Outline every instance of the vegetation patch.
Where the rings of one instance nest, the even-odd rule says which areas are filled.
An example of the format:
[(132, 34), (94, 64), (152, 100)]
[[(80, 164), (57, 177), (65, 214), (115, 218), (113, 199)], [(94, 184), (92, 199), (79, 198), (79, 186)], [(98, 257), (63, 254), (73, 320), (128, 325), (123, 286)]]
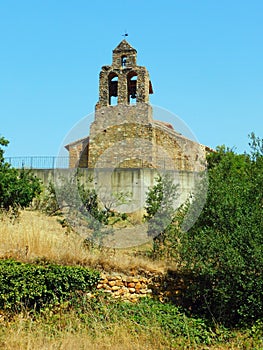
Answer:
[(0, 308), (5, 310), (18, 311), (24, 308), (28, 308), (38, 310), (45, 306), (52, 306), (63, 302), (73, 297), (74, 294), (79, 291), (84, 292), (90, 291), (97, 283), (99, 279), (99, 273), (95, 271), (82, 267), (76, 266), (64, 266), (52, 264), (41, 265), (24, 263), (11, 260), (0, 260)]
[[(148, 192), (145, 217), (149, 225), (148, 235), (153, 238), (153, 245), (142, 251), (108, 250), (95, 244), (85, 244), (78, 232), (46, 225), (50, 219), (37, 212), (23, 211), (20, 220), (9, 221), (9, 215), (1, 215), (1, 256), (6, 258), (0, 261), (0, 347), (7, 349), (33, 348), (62, 349), (74, 348), (119, 349), (263, 349), (263, 220), (263, 140), (252, 134), (250, 138), (251, 154), (238, 154), (222, 145), (207, 157), (209, 183), (206, 202), (200, 215), (195, 222), (195, 212), (207, 184), (201, 182), (191, 204), (186, 202), (175, 214), (172, 209), (172, 203), (177, 193), (169, 178), (158, 178), (155, 185)], [(84, 267), (84, 265), (108, 271), (128, 271), (133, 274), (146, 269), (153, 271), (159, 267), (167, 272), (160, 280), (152, 294), (163, 297), (158, 300), (145, 298), (137, 303), (126, 302), (114, 299), (104, 292), (96, 291), (96, 287), (100, 277), (98, 272)], [(0, 138), (0, 211), (17, 213), (18, 207), (27, 208), (40, 190), (40, 183), (28, 170), (17, 171), (4, 161), (2, 147), (8, 143), (4, 138)], [(127, 220), (126, 216), (116, 217), (99, 203), (96, 192), (78, 184), (84, 212), (88, 212), (96, 221), (88, 220), (89, 227), (100, 241), (106, 232), (102, 230), (103, 224), (110, 227), (119, 220)], [(56, 201), (57, 197), (53, 187), (49, 187), (43, 204), (48, 214), (55, 214), (59, 209)], [(62, 194), (68, 189), (67, 185), (61, 188)], [(69, 197), (68, 203), (73, 206), (74, 200)]]
[(18, 212), (18, 208), (24, 208), (28, 206), (32, 201), (34, 197), (41, 193), (41, 187), (40, 180), (30, 172), (30, 170), (23, 169), (19, 170), (11, 167), (4, 159), (4, 151), (3, 147), (7, 146), (9, 142), (4, 137), (0, 137), (0, 211), (10, 211), (16, 215)]
[[(189, 209), (187, 205), (176, 213), (170, 224), (154, 239), (153, 253), (158, 253), (159, 258), (176, 261), (178, 265), (177, 275), (187, 276), (185, 283), (188, 287), (183, 289), (181, 295), (182, 304), (193, 314), (209, 318), (215, 322), (233, 327), (253, 324), (259, 319), (263, 318), (263, 202), (263, 140), (252, 134), (250, 138), (251, 154), (237, 154), (231, 149), (222, 146), (217, 148), (216, 152), (209, 154), (207, 158), (209, 183), (206, 202), (198, 219), (191, 226), (189, 223), (195, 215), (196, 208), (200, 207), (200, 202), (206, 183), (201, 183), (194, 196), (194, 200)], [(153, 201), (153, 196), (157, 193), (161, 180), (163, 189), (170, 186), (165, 178), (160, 180), (150, 193), (147, 202), (156, 213), (161, 205), (161, 198)], [(190, 226), (190, 230), (184, 230), (185, 221)]]

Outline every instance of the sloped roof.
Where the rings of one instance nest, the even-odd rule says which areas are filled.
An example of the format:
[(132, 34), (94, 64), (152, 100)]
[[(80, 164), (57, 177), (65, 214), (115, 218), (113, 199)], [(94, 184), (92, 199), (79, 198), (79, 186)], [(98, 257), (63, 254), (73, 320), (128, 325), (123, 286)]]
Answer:
[(77, 146), (79, 144), (84, 144), (82, 143), (86, 144), (84, 143), (88, 144), (89, 142), (89, 136), (82, 138), (72, 142), (64, 146), (68, 151), (70, 147)]
[(136, 49), (134, 49), (124, 38), (119, 44), (113, 51), (114, 52), (130, 51), (137, 52)]

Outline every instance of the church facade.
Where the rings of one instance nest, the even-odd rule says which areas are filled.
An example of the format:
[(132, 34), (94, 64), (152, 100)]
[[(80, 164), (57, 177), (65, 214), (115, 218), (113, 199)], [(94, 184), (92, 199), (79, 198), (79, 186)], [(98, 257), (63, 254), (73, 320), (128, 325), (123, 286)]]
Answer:
[(189, 139), (175, 130), (171, 124), (153, 119), (153, 110), (150, 102), (150, 95), (154, 92), (148, 71), (144, 66), (137, 65), (137, 52), (126, 40), (122, 40), (118, 46), (113, 50), (112, 64), (102, 66), (99, 77), (99, 99), (95, 107), (95, 118), (90, 126), (89, 135), (85, 138), (74, 142), (66, 146), (69, 152), (70, 168), (85, 168), (95, 172), (104, 188), (109, 188), (113, 191), (124, 190), (132, 192), (133, 198), (137, 203), (131, 210), (135, 210), (144, 202), (146, 189), (153, 184), (156, 174), (165, 171), (171, 172), (175, 178), (175, 182), (180, 186), (182, 196), (181, 201), (185, 200), (188, 194), (193, 190), (195, 175), (205, 169), (205, 156), (209, 148)]

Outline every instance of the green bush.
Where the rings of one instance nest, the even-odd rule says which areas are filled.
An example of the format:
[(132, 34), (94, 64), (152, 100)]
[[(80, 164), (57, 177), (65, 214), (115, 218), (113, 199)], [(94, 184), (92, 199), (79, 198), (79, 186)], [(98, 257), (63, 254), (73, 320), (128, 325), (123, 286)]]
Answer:
[[(20, 170), (12, 168), (4, 159), (4, 150), (0, 147), (0, 210), (10, 210), (16, 211), (18, 207), (24, 208), (28, 206), (36, 195), (40, 194), (41, 191), (40, 180), (35, 177), (29, 170), (22, 169)], [(1, 136), (0, 141), (0, 146), (6, 146), (7, 146), (9, 142)]]
[(251, 154), (237, 154), (232, 150), (222, 147), (218, 148), (216, 153), (208, 155), (208, 165), (209, 185), (206, 204), (199, 218), (195, 224), (189, 231), (182, 234), (180, 238), (181, 257), (185, 268), (192, 277), (192, 282), (184, 293), (185, 303), (191, 307), (191, 311), (211, 318), (218, 322), (233, 326), (242, 323), (252, 323), (263, 317), (263, 190), (263, 141), (251, 134)]
[(174, 203), (178, 196), (177, 190), (177, 186), (173, 184), (173, 179), (167, 174), (163, 175), (157, 176), (155, 185), (148, 190), (146, 200), (145, 208), (146, 213), (144, 217), (148, 224), (148, 236), (153, 238), (153, 243), (152, 256), (157, 259), (166, 255), (168, 240), (168, 234), (171, 223), (175, 214)]
[(95, 271), (87, 269), (83, 267), (65, 266), (50, 264), (43, 265), (23, 263), (12, 260), (0, 260), (0, 309), (5, 309), (13, 311), (17, 311), (24, 307), (38, 310), (46, 305), (53, 305), (64, 301), (70, 298), (78, 291), (85, 292), (91, 290), (97, 283), (99, 279), (99, 273)]
[(123, 316), (132, 320), (137, 324), (142, 326), (152, 320), (161, 327), (164, 332), (175, 338), (182, 336), (191, 338), (193, 340), (198, 344), (203, 343), (210, 343), (212, 339), (212, 334), (204, 319), (196, 318), (189, 318), (177, 307), (168, 302), (164, 304), (155, 300), (146, 298), (139, 303), (140, 304), (128, 305), (123, 303), (119, 305), (119, 311)]
[(70, 173), (66, 176), (58, 176), (54, 184), (50, 183), (45, 189), (42, 196), (36, 204), (36, 208), (40, 209), (49, 215), (59, 215), (65, 217), (60, 221), (63, 226), (67, 226), (68, 229), (72, 229), (78, 232), (86, 232), (85, 246), (93, 246), (102, 245), (104, 238), (113, 232), (112, 226), (120, 221), (125, 221), (128, 216), (124, 213), (119, 213), (112, 207), (125, 203), (129, 194), (121, 193), (112, 194), (114, 200), (110, 201), (100, 198), (95, 188), (94, 180), (91, 176), (87, 179), (83, 178), (83, 174), (81, 169), (77, 169), (74, 173)]
[[(156, 327), (160, 328), (167, 337), (174, 340), (180, 337), (187, 339), (193, 344), (211, 344), (215, 335), (211, 330), (206, 321), (199, 318), (189, 318), (176, 306), (171, 303), (163, 303), (154, 299), (145, 297), (136, 303), (130, 303), (123, 301), (113, 299), (107, 296), (98, 295), (93, 298), (88, 300), (82, 299), (82, 304), (80, 298), (76, 299), (73, 307), (76, 312), (83, 322), (87, 322), (90, 329), (97, 327), (97, 323), (104, 323), (104, 329), (107, 329), (107, 325), (114, 322), (123, 323), (129, 322), (134, 329), (138, 332), (143, 329), (151, 332), (151, 328)], [(93, 318), (89, 317), (93, 313)]]

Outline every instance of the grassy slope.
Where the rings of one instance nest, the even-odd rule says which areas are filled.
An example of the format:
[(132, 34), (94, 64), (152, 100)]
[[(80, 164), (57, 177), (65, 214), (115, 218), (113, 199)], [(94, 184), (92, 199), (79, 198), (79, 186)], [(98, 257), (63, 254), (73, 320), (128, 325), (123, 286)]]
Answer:
[[(213, 341), (211, 345), (199, 344), (195, 337), (196, 331), (196, 325), (191, 327), (191, 319), (183, 318), (183, 326), (189, 329), (184, 336), (168, 333), (150, 308), (148, 313), (149, 317), (141, 322), (137, 321), (136, 309), (133, 313), (133, 317), (121, 318), (120, 308), (124, 308), (119, 303), (113, 306), (105, 301), (98, 304), (104, 310), (97, 310), (91, 307), (80, 313), (79, 309), (68, 308), (62, 306), (54, 310), (47, 310), (41, 315), (29, 314), (25, 312), (10, 316), (0, 312), (0, 349), (7, 349), (128, 349), (259, 349), (263, 348), (262, 342), (258, 336), (252, 337), (251, 332), (245, 331), (229, 334), (221, 330), (216, 345)], [(0, 236), (1, 240), (0, 253), (1, 258), (10, 257), (29, 262), (41, 258), (64, 264), (79, 264), (111, 271), (134, 273), (139, 269), (144, 269), (150, 271), (165, 271), (165, 263), (153, 262), (147, 258), (134, 257), (134, 250), (97, 250), (89, 251), (83, 247), (81, 238), (73, 234), (67, 234), (55, 218), (49, 218), (38, 212), (23, 211), (18, 222), (12, 223), (5, 217), (0, 224)], [(165, 319), (161, 317), (161, 322)], [(206, 339), (210, 336), (206, 334)]]
[(137, 248), (127, 250), (121, 249), (112, 249), (108, 248), (93, 250), (88, 250), (83, 245), (83, 238), (73, 233), (67, 234), (55, 217), (48, 217), (41, 213), (32, 211), (23, 211), (20, 216), (19, 220), (12, 223), (8, 218), (4, 218), (1, 222), (0, 231), (1, 242), (0, 249), (0, 257), (11, 257), (30, 262), (38, 258), (43, 258), (57, 263), (66, 264), (79, 264), (107, 271), (115, 271), (127, 273), (135, 273), (139, 269), (144, 269), (150, 271), (159, 271), (161, 272), (165, 270), (165, 266), (164, 262), (154, 262), (149, 259), (140, 257), (134, 257)]

